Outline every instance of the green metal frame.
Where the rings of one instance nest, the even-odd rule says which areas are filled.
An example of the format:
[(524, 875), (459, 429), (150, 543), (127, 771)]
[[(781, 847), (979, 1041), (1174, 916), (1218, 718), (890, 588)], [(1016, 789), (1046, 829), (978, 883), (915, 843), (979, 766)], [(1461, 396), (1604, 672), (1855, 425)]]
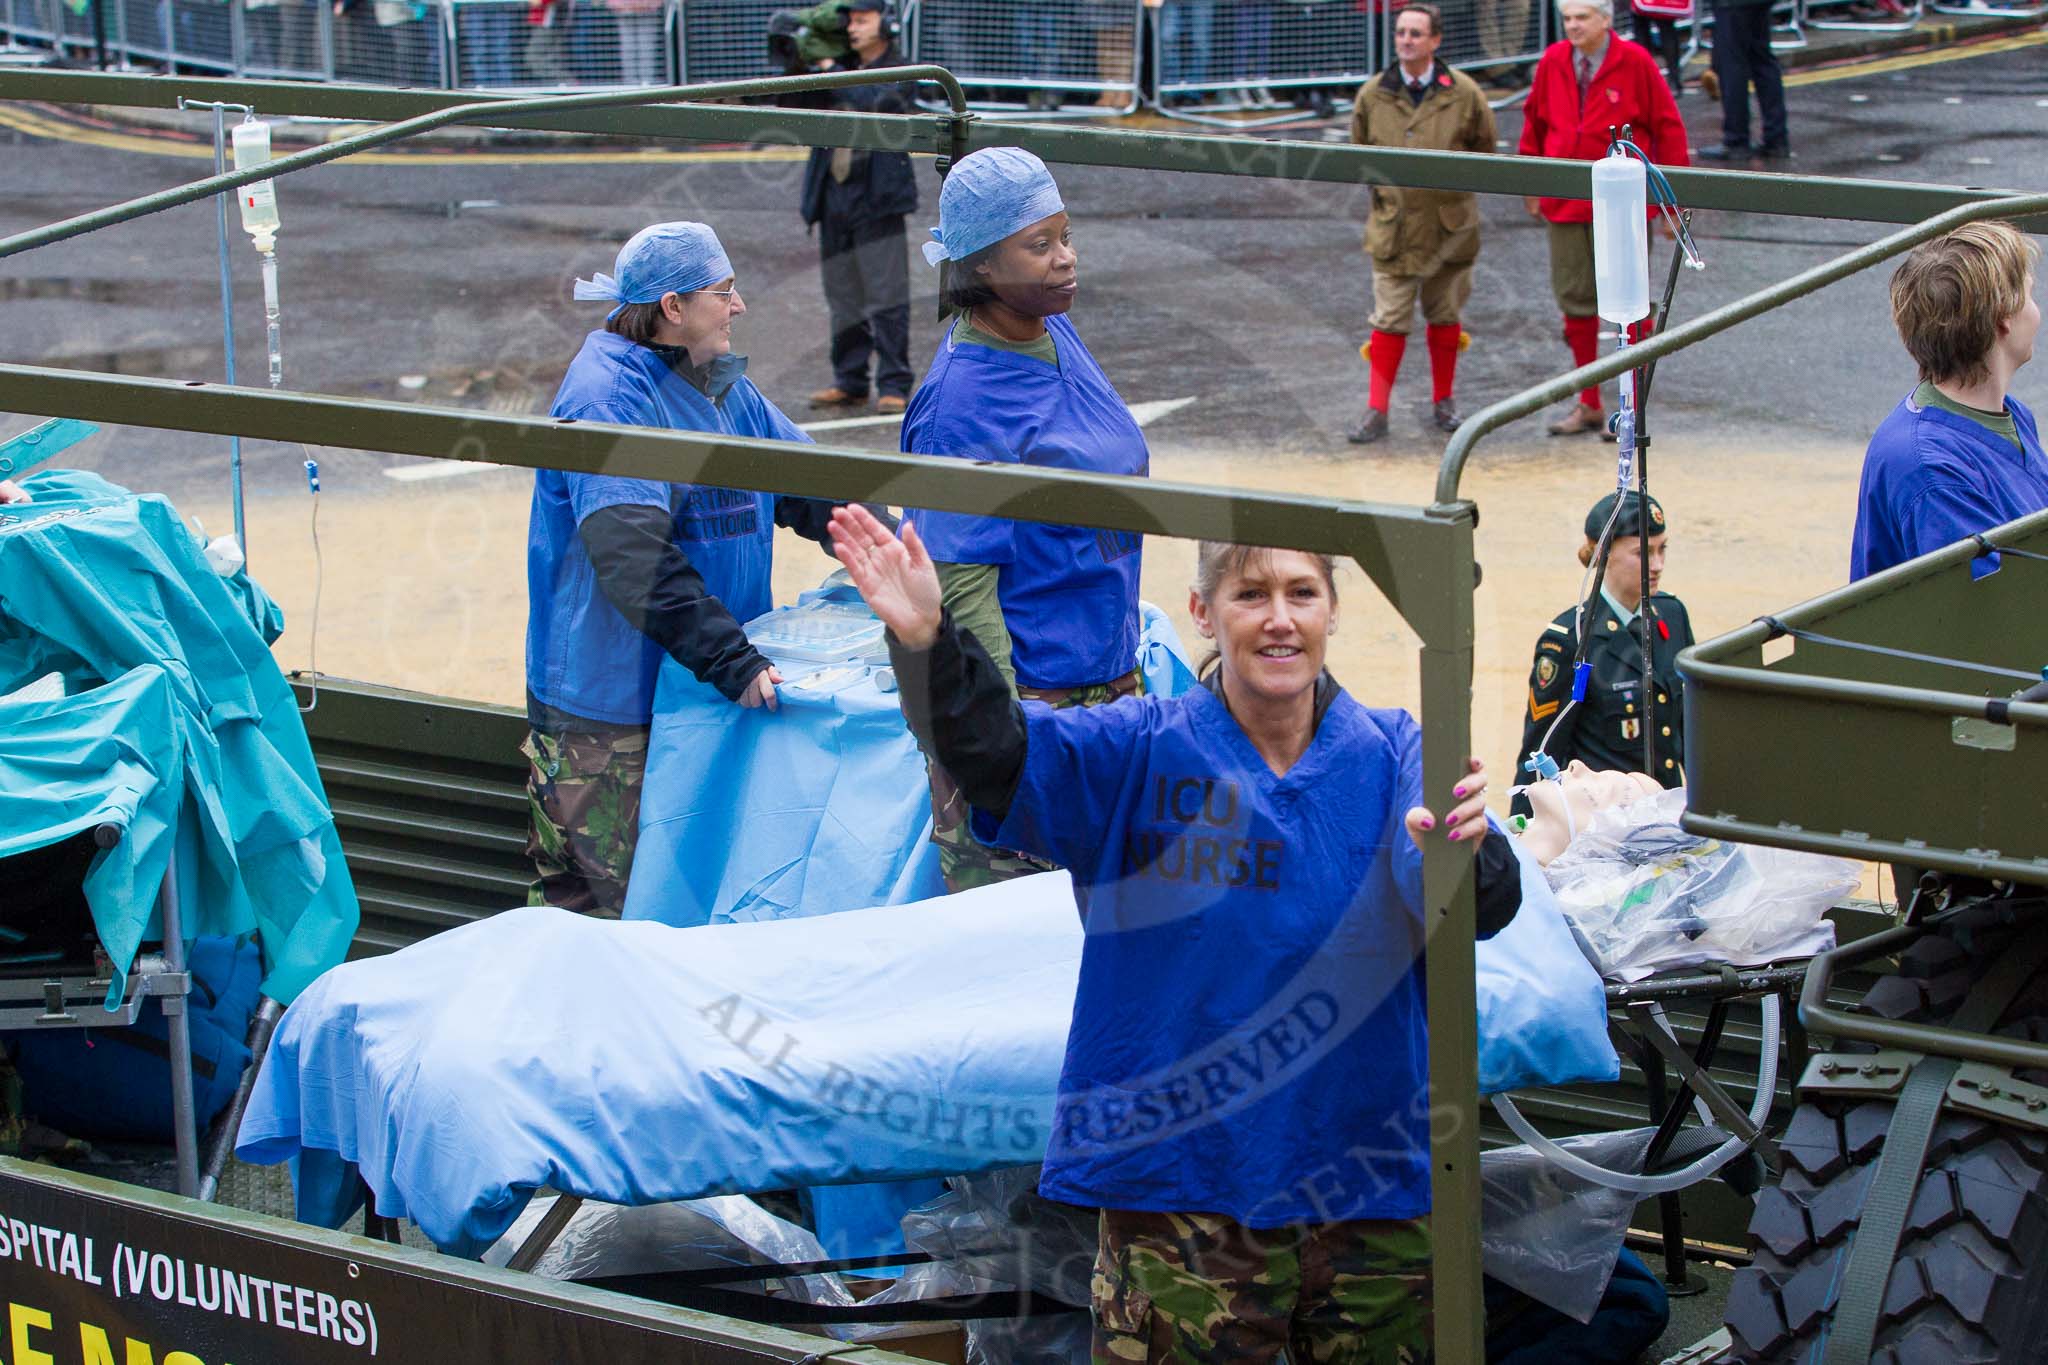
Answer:
[[(344, 398), (0, 364), (0, 409), (539, 468), (620, 474), (1058, 522), (1139, 533), (1296, 547), (1353, 558), (1419, 637), (1425, 789), (1448, 791), (1469, 754), (1477, 508), (1457, 497), (1459, 472), (1484, 434), (1585, 384), (1685, 346), (1866, 266), (1949, 225), (1977, 217), (2048, 213), (2048, 199), (1933, 186), (1672, 170), (1673, 187), (1690, 205), (1887, 221), (1939, 218), (1661, 336), (1628, 356), (1606, 359), (1486, 408), (1462, 428), (1445, 454), (1434, 505), (1424, 508), (1213, 489), (1146, 480), (481, 413)], [(401, 119), (396, 123), (270, 162), (259, 170), (216, 176), (0, 241), (1, 258), (453, 123), (555, 128), (648, 137), (772, 139), (933, 152), (950, 158), (984, 145), (1022, 145), (1051, 161), (1353, 184), (1379, 182), (1513, 194), (1587, 195), (1587, 163), (1329, 146), (1264, 140), (976, 123), (951, 76), (937, 68), (899, 68), (887, 73), (944, 85), (952, 108), (939, 116), (885, 116), (685, 105), (677, 101), (783, 93), (859, 83), (861, 73), (544, 99), (483, 100), (377, 89), (36, 72), (0, 72), (0, 98), (170, 108), (180, 95), (249, 103), (269, 113)], [(1437, 1358), (1451, 1363), (1483, 1360), (1472, 875), (1466, 852), (1434, 839), (1424, 854), (1429, 1010)]]
[[(1766, 647), (1778, 633), (1761, 619), (1685, 651), (1678, 663), (1687, 678), (1688, 734), (1698, 725), (1686, 827), (1703, 834), (1980, 877), (2048, 885), (2048, 703), (2006, 700), (2025, 685), (1936, 664), (1802, 642), (1767, 664)], [(2042, 610), (2048, 565), (2014, 556), (1994, 576), (1973, 579), (1974, 542), (1964, 541), (1781, 612), (1774, 619), (1788, 627), (1852, 641), (2029, 673), (2048, 663), (2048, 618)], [(2048, 511), (1987, 531), (1994, 544), (2038, 554), (2048, 553)], [(1737, 756), (1748, 745), (1779, 755), (1770, 771)]]

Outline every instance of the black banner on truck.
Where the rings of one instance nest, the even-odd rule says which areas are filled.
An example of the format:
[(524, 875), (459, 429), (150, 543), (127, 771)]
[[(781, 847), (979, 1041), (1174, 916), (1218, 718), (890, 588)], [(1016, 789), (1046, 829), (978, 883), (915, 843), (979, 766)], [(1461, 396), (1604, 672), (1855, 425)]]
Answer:
[(640, 1301), (6, 1159), (0, 1159), (0, 1359), (6, 1365), (361, 1365), (382, 1361), (416, 1365), (557, 1365), (564, 1362), (798, 1362), (815, 1355), (873, 1363), (893, 1358), (879, 1352)]

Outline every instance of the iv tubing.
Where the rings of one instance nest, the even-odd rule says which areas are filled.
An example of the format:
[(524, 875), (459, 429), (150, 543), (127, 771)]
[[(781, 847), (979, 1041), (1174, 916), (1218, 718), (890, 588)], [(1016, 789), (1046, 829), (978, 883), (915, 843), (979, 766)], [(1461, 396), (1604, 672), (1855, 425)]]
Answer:
[[(231, 193), (223, 190), (216, 197), (223, 334), (226, 383), (236, 384), (236, 354), (233, 323), (232, 288), (229, 253), (228, 209)], [(234, 539), (246, 562), (248, 547), (245, 524), (242, 437), (233, 434), (230, 438), (232, 505)], [(216, 177), (226, 171), (224, 107), (214, 106), (214, 162)]]
[[(1491, 1097), (1496, 1112), (1518, 1138), (1567, 1172), (1600, 1186), (1646, 1196), (1676, 1191), (1708, 1178), (1750, 1145), (1744, 1137), (1734, 1136), (1684, 1169), (1655, 1175), (1632, 1174), (1603, 1168), (1568, 1151), (1536, 1130), (1505, 1093)], [(1776, 994), (1765, 996), (1762, 1003), (1761, 1057), (1755, 1095), (1750, 1114), (1752, 1123), (1761, 1128), (1775, 1097), (1781, 1002)]]
[(282, 382), (281, 334), (278, 286), (278, 265), (275, 250), (269, 250), (262, 254), (262, 275), (268, 346), (268, 381), (272, 389), (280, 389)]

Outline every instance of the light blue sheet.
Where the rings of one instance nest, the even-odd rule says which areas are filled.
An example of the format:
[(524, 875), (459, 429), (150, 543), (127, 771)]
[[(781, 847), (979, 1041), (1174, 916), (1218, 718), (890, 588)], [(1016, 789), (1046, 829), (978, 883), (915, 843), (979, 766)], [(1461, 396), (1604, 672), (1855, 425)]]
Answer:
[[(48, 470), (23, 481), (35, 501), (0, 511), (0, 694), (54, 670), (73, 694), (89, 692), (142, 667), (159, 668), (168, 685), (187, 801), (178, 831), (187, 933), (228, 937), (258, 931), (266, 958), (265, 994), (288, 1003), (309, 980), (344, 957), (357, 924), (358, 906), (296, 702), (258, 624), (275, 624), (274, 608), (253, 584), (227, 584), (207, 566), (191, 533), (163, 498), (137, 495), (80, 471)], [(108, 1000), (119, 1000), (132, 947), (145, 936), (155, 897), (135, 903), (93, 899), (95, 922), (118, 961)]]
[[(238, 1137), (237, 1155), (256, 1164), (296, 1159), (299, 1217), (336, 1226), (353, 1210), (358, 1166), (381, 1214), (410, 1217), (442, 1249), (475, 1256), (506, 1230), (537, 1186), (624, 1204), (813, 1185), (896, 1179), (1031, 1164), (1043, 1158), (1074, 994), (1083, 934), (1063, 871), (916, 904), (810, 918), (674, 928), (651, 922), (606, 922), (541, 908), (510, 911), (383, 957), (342, 965), (313, 984), (283, 1018)], [(1617, 1075), (1600, 984), (1573, 944), (1540, 876), (1526, 876), (1519, 932), (1480, 944), (1481, 1029), (1509, 1061), (1489, 1064), (1491, 1080), (1559, 1083)]]
[[(923, 761), (902, 719), (897, 695), (880, 689), (872, 668), (830, 693), (812, 693), (795, 667), (786, 667), (779, 712), (736, 707), (672, 660), (664, 660), (659, 677), (635, 861), (624, 916), (680, 926), (817, 915), (865, 906), (898, 904), (942, 894)], [(1151, 692), (1172, 696), (1188, 690), (1195, 677), (1168, 617), (1146, 604), (1138, 662)]]

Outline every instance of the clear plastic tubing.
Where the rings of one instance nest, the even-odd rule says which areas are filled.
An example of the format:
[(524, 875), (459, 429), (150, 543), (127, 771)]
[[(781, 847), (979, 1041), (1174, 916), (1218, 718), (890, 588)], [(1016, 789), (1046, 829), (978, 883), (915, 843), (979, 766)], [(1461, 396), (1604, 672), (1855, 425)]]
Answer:
[(1646, 167), (1634, 157), (1619, 151), (1592, 164), (1593, 242), (1599, 317), (1607, 321), (1625, 325), (1645, 318), (1649, 311)]
[[(1516, 1136), (1564, 1170), (1594, 1184), (1644, 1196), (1676, 1191), (1711, 1176), (1749, 1145), (1739, 1136), (1732, 1137), (1685, 1168), (1653, 1176), (1613, 1171), (1594, 1164), (1561, 1147), (1538, 1132), (1503, 1093), (1491, 1098), (1496, 1111)], [(1756, 1089), (1749, 1117), (1760, 1128), (1767, 1117), (1776, 1092), (1778, 1042), (1780, 1035), (1780, 999), (1774, 994), (1764, 996), (1761, 1005), (1761, 1056)]]

